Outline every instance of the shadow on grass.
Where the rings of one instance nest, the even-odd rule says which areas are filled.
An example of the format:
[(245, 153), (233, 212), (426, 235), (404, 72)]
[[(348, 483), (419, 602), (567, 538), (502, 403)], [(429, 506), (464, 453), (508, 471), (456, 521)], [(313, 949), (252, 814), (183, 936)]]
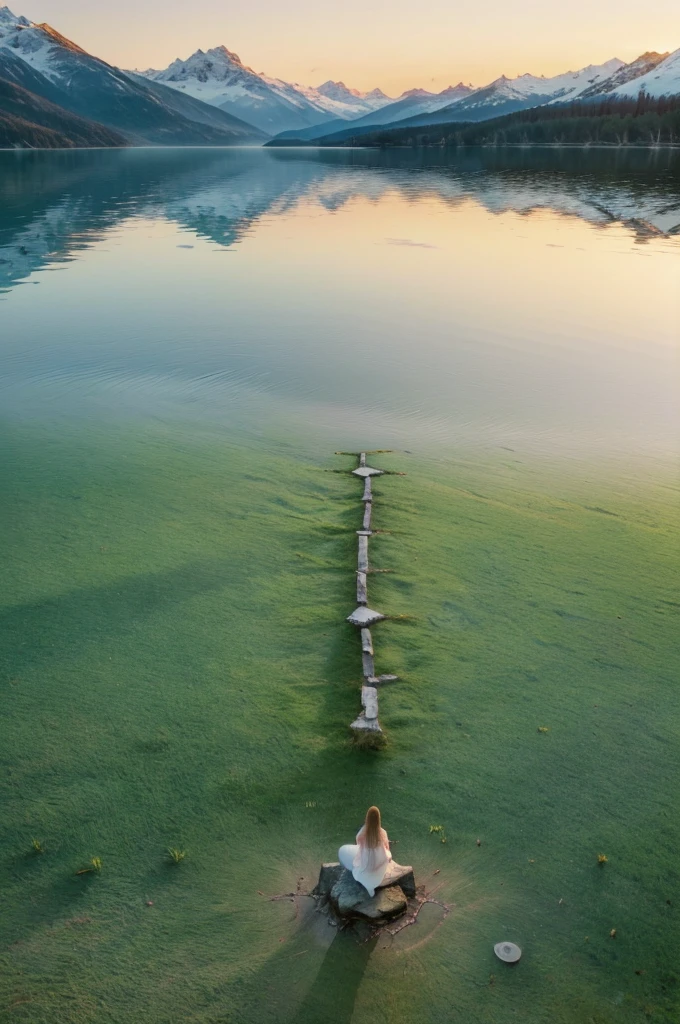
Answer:
[(292, 938), (243, 982), (230, 989), (229, 996), (233, 1015), (229, 1019), (242, 1024), (350, 1024), (360, 988), (376, 942), (359, 943), (354, 935), (329, 929), (325, 915), (320, 915), (310, 906), (303, 911), (299, 929)]
[(376, 944), (376, 940), (361, 945), (352, 937), (341, 933), (336, 936), (328, 949), (315, 979), (294, 1018), (300, 1024), (347, 1024), (351, 1021), (358, 992), (372, 952)]
[[(160, 609), (184, 603), (192, 597), (234, 585), (234, 561), (226, 560), (198, 560), (164, 572), (135, 574), (103, 586), (81, 587), (57, 597), (15, 607), (0, 617), (0, 628), (6, 638), (3, 654), (5, 671), (12, 676), (33, 665), (53, 661), (57, 652), (63, 647), (72, 662), (95, 638), (99, 641), (108, 637), (120, 637)], [(247, 579), (248, 567), (244, 559), (243, 577)]]

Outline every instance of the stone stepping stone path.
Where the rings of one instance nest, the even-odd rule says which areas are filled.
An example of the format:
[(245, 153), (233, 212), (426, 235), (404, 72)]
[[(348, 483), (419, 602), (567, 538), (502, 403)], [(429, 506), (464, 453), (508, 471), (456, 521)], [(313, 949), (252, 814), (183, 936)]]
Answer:
[(381, 684), (398, 680), (396, 675), (376, 675), (375, 671), (373, 641), (369, 627), (385, 619), (384, 614), (369, 607), (367, 578), (371, 570), (369, 562), (369, 539), (374, 535), (371, 526), (373, 499), (371, 479), (382, 475), (386, 472), (366, 465), (366, 453), (360, 453), (359, 465), (351, 474), (364, 480), (362, 529), (356, 531), (358, 539), (357, 582), (357, 607), (346, 620), (361, 631), (363, 685), (361, 689), (362, 710), (350, 727), (358, 734), (371, 732), (382, 733), (378, 717), (378, 688)]

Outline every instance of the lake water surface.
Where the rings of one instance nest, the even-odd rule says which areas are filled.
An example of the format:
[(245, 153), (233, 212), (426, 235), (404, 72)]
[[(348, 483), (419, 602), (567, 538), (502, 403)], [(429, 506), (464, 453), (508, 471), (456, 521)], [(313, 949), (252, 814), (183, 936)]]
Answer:
[(673, 153), (478, 151), (459, 156), (356, 151), (135, 151), (0, 154), (0, 285), (4, 286), (2, 358), (7, 401), (26, 407), (158, 409), (160, 415), (270, 422), (274, 433), (310, 421), (331, 445), (375, 436), (386, 446), (520, 444), (541, 453), (661, 454), (677, 451), (679, 416), (677, 398), (679, 296), (680, 157)]
[[(679, 1020), (680, 695), (678, 688), (680, 388), (680, 154), (665, 151), (474, 151), (150, 150), (0, 153), (0, 472), (3, 490), (0, 676), (0, 1017), (12, 1022), (257, 1024), (636, 1023)], [(370, 803), (380, 804), (398, 861), (410, 863), (435, 900), (401, 935), (362, 945), (330, 928), (308, 900), (267, 899), (312, 887), (319, 866), (353, 835)], [(391, 572), (369, 577), (371, 603), (395, 617), (374, 629), (377, 668), (401, 678), (379, 697), (387, 748), (379, 753), (356, 750), (347, 727), (359, 710), (359, 648), (345, 617), (353, 609), (361, 486), (347, 473), (358, 449), (387, 449), (375, 462), (398, 473), (377, 482), (371, 559)], [(509, 971), (492, 954), (501, 938), (521, 944), (523, 960)], [(168, 846), (187, 852), (180, 865), (168, 862)], [(79, 874), (97, 856), (102, 872)]]

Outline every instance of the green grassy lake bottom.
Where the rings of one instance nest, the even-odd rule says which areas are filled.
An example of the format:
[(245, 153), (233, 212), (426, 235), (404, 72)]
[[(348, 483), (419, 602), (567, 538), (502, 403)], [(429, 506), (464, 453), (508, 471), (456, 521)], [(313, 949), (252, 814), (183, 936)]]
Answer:
[[(20, 195), (3, 239), (28, 260), (49, 226), (45, 250), (41, 290), (22, 286), (40, 271), (26, 266), (0, 307), (9, 327), (3, 352), (11, 384), (2, 425), (3, 545), (0, 760), (0, 1021), (45, 1024), (193, 1022), (197, 1024), (439, 1024), (613, 1024), (680, 1020), (679, 924), (680, 768), (678, 473), (676, 451), (646, 437), (666, 397), (636, 370), (634, 338), (614, 352), (606, 372), (632, 374), (607, 408), (616, 442), (593, 426), (597, 402), (573, 415), (597, 440), (563, 426), (576, 324), (565, 302), (556, 359), (561, 387), (542, 405), (545, 387), (479, 378), (474, 356), (429, 341), (409, 363), (416, 325), (466, 334), (464, 295), (450, 303), (451, 278), (427, 263), (429, 309), (415, 308), (403, 347), (391, 322), (382, 341), (374, 310), (442, 241), (436, 224), (450, 216), (461, 229), (480, 207), (427, 192), (420, 235), (409, 222), (414, 196), (384, 223), (380, 188), (404, 188), (380, 165), (369, 189), (360, 167), (323, 168), (313, 206), (272, 189), (265, 211), (242, 229), (253, 195), (268, 191), (270, 155), (260, 176), (226, 189), (236, 213), (208, 213), (208, 181), (197, 203), (182, 164), (184, 204), (150, 173), (153, 210), (128, 194), (129, 166), (93, 180), (90, 164), (55, 165), (54, 203), (38, 210)], [(362, 945), (329, 925), (310, 899), (271, 901), (271, 896), (312, 888), (320, 865), (353, 837), (370, 802), (379, 804), (395, 853), (451, 912), (428, 904), (413, 927)], [(372, 464), (396, 472), (376, 482), (371, 562), (393, 572), (369, 576), (370, 605), (397, 617), (373, 629), (377, 669), (401, 678), (381, 691), (380, 717), (388, 745), (379, 752), (355, 748), (348, 727), (359, 710), (360, 643), (345, 617), (354, 608), (356, 543), (362, 508), (354, 460), (333, 451), (389, 447)], [(625, 250), (600, 259), (603, 267), (634, 264), (644, 290), (678, 254), (664, 238), (656, 242), (654, 274), (630, 231), (568, 221), (557, 203), (554, 220), (486, 210), (468, 237), (467, 260), (474, 262), (482, 233), (486, 254), (528, 232), (540, 262), (554, 258), (546, 237)], [(331, 274), (336, 256), (323, 251), (316, 279), (317, 230), (333, 233), (332, 250), (360, 230), (331, 201), (346, 188), (377, 239), (390, 238), (391, 280), (373, 274), (374, 306), (350, 266), (337, 295)], [(291, 262), (302, 277), (308, 305), (293, 326), (274, 291), (275, 326), (245, 302), (266, 272), (255, 226), (282, 276)], [(243, 250), (203, 256), (200, 273), (187, 270), (183, 238), (199, 249), (232, 230)], [(654, 321), (656, 335), (674, 335), (674, 312), (627, 293), (620, 301)], [(352, 356), (364, 344), (377, 405), (369, 409), (363, 382), (344, 366), (335, 331)], [(493, 361), (541, 371), (541, 349), (505, 348), (499, 332)], [(215, 262), (223, 276), (220, 304), (188, 333)], [(340, 310), (349, 295), (357, 305), (359, 342), (333, 315), (323, 327), (316, 306)], [(491, 394), (499, 415), (453, 417), (469, 395)], [(514, 968), (497, 961), (492, 946), (506, 938), (525, 951)], [(144, 295), (163, 325), (151, 343), (144, 340)], [(57, 212), (70, 193), (81, 195), (61, 238)], [(470, 317), (500, 332), (492, 303)], [(544, 331), (540, 297), (523, 334)], [(134, 258), (143, 239), (162, 263)], [(492, 291), (513, 271), (490, 268)], [(596, 344), (581, 362), (598, 374)], [(574, 394), (589, 390), (584, 374), (574, 372)], [(601, 321), (621, 315), (607, 299)], [(126, 295), (137, 319), (124, 324)], [(75, 874), (100, 857), (101, 871)], [(304, 339), (324, 338), (318, 354)], [(173, 865), (168, 847), (187, 853)]]

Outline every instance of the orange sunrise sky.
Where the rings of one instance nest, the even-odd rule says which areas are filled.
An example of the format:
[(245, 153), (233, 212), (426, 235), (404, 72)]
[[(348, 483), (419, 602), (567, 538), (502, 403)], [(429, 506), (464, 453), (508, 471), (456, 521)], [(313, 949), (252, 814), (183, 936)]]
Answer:
[(680, 16), (677, 0), (659, 0), (645, 5), (636, 0), (574, 0), (568, 5), (540, 0), (477, 0), (476, 4), (426, 0), (343, 0), (342, 4), (314, 0), (251, 0), (237, 3), (226, 0), (44, 0), (13, 0), (10, 9), (35, 21), (45, 21), (89, 51), (121, 68), (164, 68), (176, 57), (186, 58), (199, 47), (205, 50), (223, 43), (256, 71), (307, 85), (317, 85), (331, 78), (363, 91), (378, 86), (393, 97), (414, 86), (438, 91), (461, 80), (480, 86), (503, 74), (513, 77), (527, 71), (548, 76), (618, 57), (627, 62), (646, 50), (670, 51), (680, 46)]

